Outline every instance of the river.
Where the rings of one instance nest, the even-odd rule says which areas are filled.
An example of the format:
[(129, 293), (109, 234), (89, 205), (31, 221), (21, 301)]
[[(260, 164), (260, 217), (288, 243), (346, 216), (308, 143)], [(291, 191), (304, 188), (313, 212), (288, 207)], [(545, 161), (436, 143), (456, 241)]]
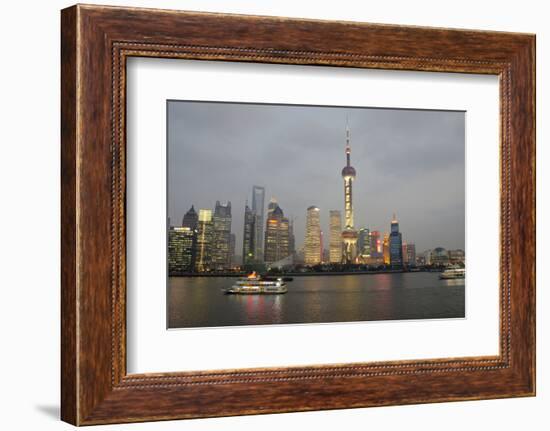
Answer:
[(249, 325), (342, 322), (447, 318), (461, 318), (465, 316), (465, 280), (439, 280), (439, 273), (418, 272), (414, 273), (390, 273), (324, 276), (297, 276), (287, 284), (289, 293), (276, 295), (225, 295), (220, 289), (233, 283), (235, 279), (226, 277), (170, 277), (168, 293), (168, 328), (211, 327)]

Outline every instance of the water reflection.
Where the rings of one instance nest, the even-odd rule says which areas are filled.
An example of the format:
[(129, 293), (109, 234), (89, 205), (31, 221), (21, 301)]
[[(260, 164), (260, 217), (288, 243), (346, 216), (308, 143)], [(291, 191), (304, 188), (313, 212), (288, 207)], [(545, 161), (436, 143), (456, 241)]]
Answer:
[(169, 328), (302, 323), (339, 322), (382, 320), (464, 317), (464, 280), (440, 280), (437, 273), (395, 273), (390, 274), (295, 277), (288, 285), (288, 293), (281, 295), (224, 295), (221, 289), (231, 283), (232, 279), (219, 277), (169, 278)]

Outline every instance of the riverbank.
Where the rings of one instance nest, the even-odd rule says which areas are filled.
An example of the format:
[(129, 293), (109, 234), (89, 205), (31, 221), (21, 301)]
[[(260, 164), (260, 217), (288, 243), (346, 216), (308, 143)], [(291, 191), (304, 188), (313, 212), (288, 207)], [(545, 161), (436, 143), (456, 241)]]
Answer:
[[(441, 272), (441, 270), (427, 269), (421, 269), (413, 271), (402, 269), (386, 269), (382, 270), (367, 270), (345, 271), (307, 272), (295, 272), (273, 273), (266, 273), (265, 276), (274, 277), (279, 277), (324, 276), (358, 275), (392, 274), (399, 273)], [(248, 276), (249, 272), (225, 272), (227, 273), (219, 272), (208, 272), (206, 273), (192, 273), (170, 274), (169, 277), (234, 277), (236, 278)]]

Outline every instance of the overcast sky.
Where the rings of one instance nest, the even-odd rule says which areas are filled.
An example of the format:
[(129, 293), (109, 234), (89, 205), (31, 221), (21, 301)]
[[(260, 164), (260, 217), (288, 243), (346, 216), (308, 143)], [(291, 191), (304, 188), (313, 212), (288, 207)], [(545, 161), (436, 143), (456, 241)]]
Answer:
[(197, 208), (213, 208), (216, 200), (232, 203), (232, 230), (237, 236), (236, 253), (241, 255), (244, 209), (246, 199), (251, 204), (252, 185), (258, 185), (266, 187), (265, 207), (272, 196), (276, 198), (285, 215), (294, 218), (297, 248), (304, 242), (306, 209), (313, 204), (320, 208), (322, 228), (328, 238), (329, 209), (343, 211), (344, 199), (342, 169), (345, 165), (345, 133), (347, 116), (351, 135), (351, 163), (358, 173), (353, 186), (353, 199), (356, 228), (365, 227), (383, 232), (389, 231), (392, 212), (396, 213), (404, 241), (416, 244), (418, 252), (438, 246), (463, 249), (465, 244), (465, 112), (361, 108), (351, 108), (168, 101), (168, 213), (172, 225), (179, 225), (184, 214), (193, 205)]

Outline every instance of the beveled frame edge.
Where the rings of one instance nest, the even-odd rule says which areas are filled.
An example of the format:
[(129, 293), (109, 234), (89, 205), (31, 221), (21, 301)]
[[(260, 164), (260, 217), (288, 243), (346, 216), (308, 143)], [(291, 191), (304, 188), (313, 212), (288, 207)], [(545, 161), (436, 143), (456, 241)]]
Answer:
[[(535, 214), (534, 79), (535, 38), (531, 35), (274, 18), (78, 5), (62, 11), (62, 402), (62, 419), (75, 425), (196, 417), (311, 410), (532, 395), (535, 390), (535, 261)], [(126, 375), (125, 353), (125, 65), (128, 56), (136, 56), (319, 65), (495, 74), (500, 75), (501, 111), (501, 349), (499, 357), (461, 358), (301, 367)], [(256, 392), (263, 402), (248, 401), (241, 394)]]

